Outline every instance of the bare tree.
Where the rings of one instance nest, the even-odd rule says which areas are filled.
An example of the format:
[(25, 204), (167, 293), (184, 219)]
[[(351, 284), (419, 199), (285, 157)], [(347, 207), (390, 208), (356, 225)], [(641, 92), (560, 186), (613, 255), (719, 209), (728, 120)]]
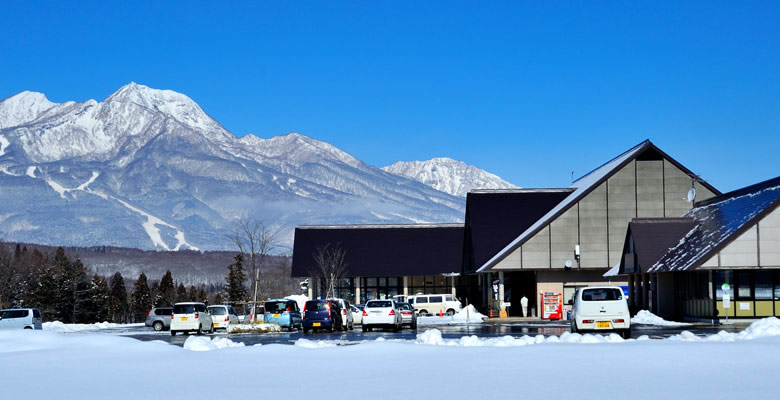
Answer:
[(260, 278), (261, 269), (267, 257), (278, 245), (278, 236), (277, 232), (271, 230), (259, 219), (253, 217), (239, 219), (236, 227), (230, 238), (239, 250), (249, 262), (249, 269), (251, 273), (251, 283), (253, 287), (252, 316), (254, 316), (252, 323), (255, 323), (257, 318), (257, 303), (258, 285)]
[(345, 274), (347, 269), (347, 265), (344, 260), (345, 260), (346, 251), (341, 248), (339, 244), (333, 246), (329, 243), (323, 246), (318, 246), (313, 257), (316, 264), (313, 271), (311, 271), (314, 276), (323, 280), (326, 291), (326, 298), (332, 298), (336, 297), (335, 290), (338, 282), (342, 279)]

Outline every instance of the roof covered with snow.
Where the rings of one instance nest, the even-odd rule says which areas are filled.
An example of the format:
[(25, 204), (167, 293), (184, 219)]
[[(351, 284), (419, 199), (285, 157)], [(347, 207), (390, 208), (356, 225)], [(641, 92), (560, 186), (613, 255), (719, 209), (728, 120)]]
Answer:
[[(691, 176), (696, 177), (693, 173), (661, 150), (647, 139), (641, 143), (602, 165), (573, 182), (570, 188), (574, 190), (568, 196), (549, 211), (504, 248), (479, 268), (477, 272), (486, 272), (506, 257), (550, 223), (566, 211), (629, 163), (641, 156), (648, 153), (654, 153), (667, 160)], [(718, 190), (705, 182), (700, 183), (716, 194), (721, 194)]]
[(694, 219), (696, 224), (681, 237), (678, 242), (666, 251), (663, 256), (648, 269), (649, 272), (683, 271), (697, 268), (702, 264), (780, 205), (780, 176), (776, 178), (719, 196), (698, 204), (684, 216)]

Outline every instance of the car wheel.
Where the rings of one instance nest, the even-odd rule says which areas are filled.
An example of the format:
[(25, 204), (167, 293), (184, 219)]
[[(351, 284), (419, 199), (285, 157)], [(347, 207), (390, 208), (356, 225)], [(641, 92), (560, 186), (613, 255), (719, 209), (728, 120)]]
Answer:
[(576, 321), (572, 321), (571, 328), (571, 333), (577, 333)]
[(448, 316), (452, 316), (456, 313), (454, 309), (448, 309), (446, 313)]
[(629, 328), (624, 330), (623, 329), (621, 336), (625, 339), (630, 339), (631, 337), (631, 328)]
[(420, 310), (418, 314), (423, 316), (427, 316), (428, 314), (427, 310)]
[(328, 328), (328, 332), (332, 333), (333, 331), (334, 333), (334, 327), (332, 323)]
[(209, 334), (213, 334), (215, 331), (215, 329), (212, 322), (211, 328), (208, 332)]
[(309, 329), (304, 327), (303, 329), (303, 333), (306, 334), (310, 333), (309, 332)]
[(170, 331), (171, 335), (172, 336), (176, 336), (177, 331), (172, 330)]
[(29, 326), (26, 326), (22, 329), (31, 329), (29, 330), (33, 329), (33, 328)]
[(164, 326), (162, 322), (160, 321), (155, 321), (153, 325), (153, 329), (158, 332), (163, 330)]
[(363, 325), (362, 328), (361, 326), (362, 332), (367, 332), (368, 330), (367, 326)]
[(196, 335), (202, 335), (203, 331), (202, 329), (202, 325), (199, 325), (197, 331), (196, 330)]
[(349, 326), (349, 330), (354, 330), (354, 323)]

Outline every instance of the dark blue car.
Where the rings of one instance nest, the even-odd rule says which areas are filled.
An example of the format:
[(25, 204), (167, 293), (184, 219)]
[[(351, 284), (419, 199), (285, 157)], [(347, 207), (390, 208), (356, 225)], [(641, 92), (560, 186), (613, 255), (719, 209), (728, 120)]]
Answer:
[(342, 325), (340, 310), (336, 302), (328, 300), (310, 300), (305, 303), (303, 315), (303, 332), (307, 334), (310, 330), (325, 329), (332, 333), (336, 329), (340, 330)]

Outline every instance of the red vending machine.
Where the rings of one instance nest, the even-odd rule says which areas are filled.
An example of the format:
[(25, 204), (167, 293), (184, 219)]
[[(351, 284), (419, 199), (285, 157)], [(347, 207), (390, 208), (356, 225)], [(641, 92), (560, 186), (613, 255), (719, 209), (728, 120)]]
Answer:
[(541, 292), (542, 299), (541, 316), (542, 319), (559, 320), (563, 318), (563, 308), (562, 295), (561, 293), (547, 292)]

